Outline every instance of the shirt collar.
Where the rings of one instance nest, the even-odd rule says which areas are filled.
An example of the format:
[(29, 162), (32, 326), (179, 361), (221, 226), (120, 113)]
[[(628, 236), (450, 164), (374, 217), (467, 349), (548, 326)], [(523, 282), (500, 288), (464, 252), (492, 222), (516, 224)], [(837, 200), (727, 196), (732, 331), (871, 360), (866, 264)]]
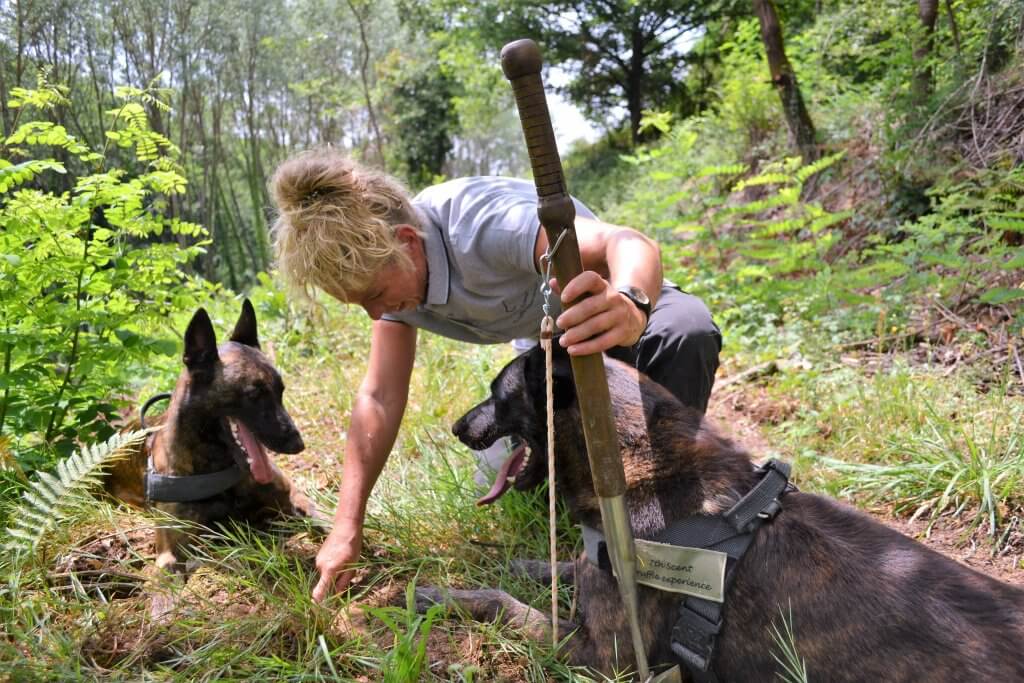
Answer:
[(428, 269), (428, 276), (427, 289), (424, 306), (448, 304), (450, 291), (450, 268), (446, 246), (439, 228), (430, 221), (424, 221), (425, 225), (423, 240)]

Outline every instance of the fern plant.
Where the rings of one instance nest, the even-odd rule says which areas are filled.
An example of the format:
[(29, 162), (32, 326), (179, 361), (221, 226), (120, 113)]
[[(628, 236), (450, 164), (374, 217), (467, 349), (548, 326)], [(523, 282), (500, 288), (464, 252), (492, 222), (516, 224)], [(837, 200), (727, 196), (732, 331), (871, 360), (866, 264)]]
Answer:
[(120, 397), (136, 394), (139, 376), (176, 372), (177, 331), (170, 325), (175, 313), (188, 309), (215, 286), (189, 275), (190, 264), (208, 242), (203, 227), (175, 218), (170, 203), (187, 189), (173, 144), (147, 126), (146, 107), (161, 110), (157, 91), (122, 88), (117, 91), (123, 106), (111, 111), (105, 147), (98, 151), (50, 120), (58, 107), (71, 107), (61, 86), (49, 83), (43, 73), (36, 89), (13, 88), (9, 106), (18, 113), (11, 135), (0, 137), (0, 318), (0, 437), (7, 438), (23, 470), (50, 469), (56, 458), (70, 455), (77, 442), (99, 442), (110, 436)]
[(6, 545), (7, 552), (16, 560), (31, 556), (42, 540), (52, 529), (74, 517), (76, 513), (94, 502), (90, 492), (97, 486), (104, 466), (124, 455), (156, 428), (114, 434), (104, 443), (87, 446), (58, 463), (54, 473), (39, 471), (37, 479), (27, 486), (20, 501), (11, 512), (9, 518), (14, 525), (7, 529), (10, 539)]

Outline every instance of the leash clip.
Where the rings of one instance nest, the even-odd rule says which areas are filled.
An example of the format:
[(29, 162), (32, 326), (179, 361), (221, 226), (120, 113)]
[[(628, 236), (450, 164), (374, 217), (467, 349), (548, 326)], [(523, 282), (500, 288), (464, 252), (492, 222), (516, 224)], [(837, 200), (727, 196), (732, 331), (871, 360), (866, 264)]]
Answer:
[(570, 230), (564, 229), (559, 235), (553, 246), (549, 244), (547, 249), (541, 257), (540, 261), (544, 271), (543, 281), (541, 284), (540, 290), (544, 299), (543, 310), (545, 317), (550, 316), (550, 296), (553, 290), (550, 284), (552, 274), (551, 272), (553, 259), (565, 236)]

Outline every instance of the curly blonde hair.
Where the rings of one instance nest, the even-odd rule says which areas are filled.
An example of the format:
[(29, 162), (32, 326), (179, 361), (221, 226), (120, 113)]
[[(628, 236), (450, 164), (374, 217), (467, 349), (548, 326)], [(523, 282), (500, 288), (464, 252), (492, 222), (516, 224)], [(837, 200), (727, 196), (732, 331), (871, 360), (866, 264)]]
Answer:
[(298, 155), (282, 163), (276, 170), (270, 182), (270, 191), (279, 213), (272, 229), (279, 269), (290, 286), (308, 299), (314, 286), (343, 301), (368, 289), (381, 268), (393, 263), (403, 268), (413, 268), (409, 254), (395, 234), (395, 226), (406, 223), (421, 232), (420, 221), (406, 188), (397, 180), (381, 172), (366, 168), (337, 152), (330, 150), (316, 150)]

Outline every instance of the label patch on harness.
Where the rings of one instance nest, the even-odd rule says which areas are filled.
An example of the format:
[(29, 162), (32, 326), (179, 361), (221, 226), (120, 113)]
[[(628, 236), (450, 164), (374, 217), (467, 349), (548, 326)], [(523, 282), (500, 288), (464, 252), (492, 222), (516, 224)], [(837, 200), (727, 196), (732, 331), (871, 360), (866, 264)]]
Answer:
[(704, 549), (684, 547), (638, 539), (635, 543), (637, 558), (636, 574), (638, 583), (661, 590), (680, 593), (721, 603), (724, 598), (724, 585), (726, 564), (728, 557), (726, 553)]

